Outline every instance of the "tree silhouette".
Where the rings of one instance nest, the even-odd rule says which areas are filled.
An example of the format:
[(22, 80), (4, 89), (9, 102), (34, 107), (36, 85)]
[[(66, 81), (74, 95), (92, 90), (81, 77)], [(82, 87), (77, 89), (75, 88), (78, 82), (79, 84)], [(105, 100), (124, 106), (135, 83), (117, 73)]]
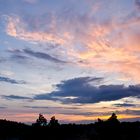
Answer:
[(117, 115), (114, 113), (112, 113), (112, 116), (107, 120), (116, 120), (117, 119)]
[(59, 125), (58, 120), (56, 120), (55, 116), (52, 116), (50, 122), (49, 121), (49, 126), (53, 126), (54, 127)]
[(41, 114), (39, 114), (39, 118), (36, 120), (36, 124), (40, 126), (46, 126), (47, 124), (47, 119)]
[(98, 123), (102, 123), (104, 121), (102, 119), (98, 118)]
[(114, 113), (112, 113), (111, 117), (106, 121), (108, 122), (116, 124), (119, 124), (120, 123), (118, 119), (117, 120), (117, 115)]
[(48, 125), (49, 126), (42, 127), (40, 126), (48, 124), (47, 123), (47, 121), (42, 114), (39, 114), (39, 116), (35, 124), (31, 125), (28, 125), (16, 122), (5, 120), (1, 120), (0, 118), (0, 140), (32, 140), (30, 139), (37, 140), (41, 139), (44, 140), (54, 140), (58, 139), (63, 140), (106, 140), (104, 139), (111, 140), (140, 140), (140, 123), (139, 121), (135, 122), (120, 122), (117, 120), (117, 116), (114, 112), (109, 119), (104, 121), (100, 119), (99, 118), (97, 123), (85, 124), (63, 124), (59, 125), (58, 120), (56, 120), (55, 116), (52, 117)]

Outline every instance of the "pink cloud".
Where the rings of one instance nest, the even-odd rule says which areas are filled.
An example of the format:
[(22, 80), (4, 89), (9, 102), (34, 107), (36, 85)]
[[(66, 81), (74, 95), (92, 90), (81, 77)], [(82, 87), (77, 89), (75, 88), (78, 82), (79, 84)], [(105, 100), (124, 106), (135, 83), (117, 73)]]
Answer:
[[(140, 76), (139, 78), (140, 72), (139, 73), (140, 66), (139, 55), (140, 51), (139, 47), (140, 43), (139, 35), (140, 33), (136, 29), (140, 24), (139, 18), (137, 17), (130, 18), (130, 20), (126, 20), (122, 22), (118, 22), (117, 19), (112, 19), (107, 22), (101, 23), (103, 24), (98, 24), (89, 20), (86, 24), (81, 23), (81, 20), (75, 19), (77, 20), (71, 21), (75, 24), (71, 24), (63, 23), (62, 27), (56, 24), (57, 23), (56, 18), (52, 19), (54, 20), (53, 31), (50, 30), (50, 32), (32, 31), (32, 32), (27, 30), (25, 24), (21, 22), (21, 20), (17, 17), (10, 17), (8, 22), (6, 31), (8, 35), (23, 40), (27, 41), (44, 42), (53, 42), (61, 44), (60, 56), (61, 55), (66, 58), (77, 63), (79, 67), (83, 66), (89, 68), (96, 69), (103, 72), (112, 73), (114, 72), (125, 75), (127, 77), (131, 77), (134, 81), (139, 82), (140, 80)], [(81, 47), (80, 50), (77, 45)], [(87, 26), (84, 28), (85, 24)], [(69, 24), (69, 29), (68, 27)]]
[(6, 31), (8, 35), (16, 38), (19, 39), (27, 41), (43, 42), (54, 42), (60, 44), (64, 44), (65, 42), (65, 37), (68, 37), (68, 34), (65, 33), (63, 37), (59, 37), (61, 36), (56, 34), (44, 32), (39, 31), (41, 32), (37, 31), (39, 32), (33, 31), (33, 32), (26, 30), (24, 23), (22, 23), (20, 19), (17, 17), (9, 17)]

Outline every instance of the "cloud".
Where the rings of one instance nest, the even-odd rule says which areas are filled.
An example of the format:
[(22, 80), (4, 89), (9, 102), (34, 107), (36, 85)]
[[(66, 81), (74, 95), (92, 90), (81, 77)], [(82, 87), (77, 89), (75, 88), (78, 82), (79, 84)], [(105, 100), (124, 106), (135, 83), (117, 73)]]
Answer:
[(82, 77), (73, 79), (63, 81), (59, 84), (56, 85), (56, 91), (52, 91), (51, 93), (42, 94), (38, 95), (35, 96), (34, 99), (39, 100), (50, 100), (59, 101), (66, 104), (73, 103), (79, 103), (83, 104), (92, 103), (97, 103), (103, 101), (109, 101), (118, 100), (127, 97), (136, 96), (140, 96), (140, 86), (138, 85), (133, 86), (133, 85), (126, 87), (123, 85), (106, 85), (94, 86), (97, 85), (93, 82), (97, 82), (103, 79), (101, 78)]
[(27, 100), (25, 99), (30, 99), (32, 98), (22, 96), (14, 95), (2, 95), (2, 98), (9, 100), (25, 100), (23, 99)]
[(37, 52), (27, 49), (22, 50), (24, 51), (24, 53), (34, 57), (47, 60), (57, 63), (66, 63), (66, 62), (58, 59), (49, 55), (49, 54), (41, 52)]
[(25, 108), (32, 109), (41, 109), (45, 111), (44, 113), (47, 114), (45, 113), (49, 114), (53, 114), (53, 112), (65, 115), (79, 115), (82, 116), (80, 115), (85, 116), (91, 116), (96, 115), (101, 113), (95, 112), (90, 112), (84, 111), (79, 108), (75, 107), (51, 107), (47, 106), (49, 107), (45, 106), (24, 106)]
[(50, 55), (46, 53), (39, 51), (34, 51), (30, 49), (26, 49), (28, 48), (24, 49), (9, 49), (8, 52), (12, 53), (12, 57), (10, 58), (17, 60), (22, 60), (27, 61), (25, 60), (31, 59), (27, 56), (35, 57), (35, 58), (47, 60), (55, 63), (68, 63), (68, 62), (61, 60)]
[(8, 47), (7, 52), (10, 53), (9, 61), (15, 62), (19, 64), (29, 64), (29, 62), (31, 66), (31, 61), (32, 61), (31, 57), (27, 56), (24, 52), (23, 49), (9, 48)]
[(29, 58), (26, 56), (18, 54), (15, 54), (11, 56), (11, 59), (19, 62), (19, 61), (23, 61), (26, 62)]
[(34, 109), (48, 109), (50, 107), (42, 106), (24, 106), (25, 108)]
[(119, 107), (135, 107), (137, 105), (133, 104), (125, 103), (120, 104), (122, 103), (118, 104), (113, 104), (114, 106)]
[(139, 117), (140, 113), (140, 110), (136, 109), (138, 110), (129, 109), (125, 109), (127, 110), (120, 111), (116, 111), (116, 113), (121, 114), (125, 114), (138, 115)]
[[(120, 16), (114, 16), (116, 15), (120, 15), (120, 11), (124, 11), (121, 6), (121, 1), (117, 2), (120, 4), (120, 10), (119, 10), (111, 14), (107, 15), (105, 19), (103, 17), (105, 16), (97, 16), (101, 14), (100, 11), (104, 11), (108, 14), (108, 10), (105, 5), (106, 2), (90, 2), (86, 2), (89, 8), (81, 13), (79, 12), (81, 7), (84, 2), (82, 0), (80, 8), (78, 4), (71, 9), (72, 5), (67, 6), (63, 10), (63, 8), (53, 14), (47, 11), (41, 15), (37, 16), (28, 15), (32, 17), (27, 20), (20, 16), (9, 16), (8, 19), (6, 31), (7, 34), (18, 39), (29, 41), (35, 41), (40, 43), (53, 42), (60, 45), (62, 50), (58, 49), (55, 52), (59, 51), (62, 58), (76, 62), (78, 67), (85, 67), (88, 69), (97, 70), (104, 73), (113, 73), (121, 75), (128, 77), (132, 80), (138, 82), (140, 81), (139, 72), (140, 66), (139, 51), (139, 28), (140, 20), (138, 12), (134, 10), (127, 12)], [(38, 57), (42, 58), (40, 54), (36, 54), (39, 52), (34, 52), (34, 57)], [(135, 0), (135, 4), (139, 7), (139, 0)], [(116, 11), (117, 9), (112, 2), (109, 6), (113, 6)], [(98, 9), (96, 14), (96, 10), (93, 12), (90, 10), (95, 8)], [(50, 59), (53, 61), (53, 58)]]
[(6, 109), (8, 107), (1, 106), (0, 109)]
[(61, 114), (68, 115), (75, 115), (78, 116), (76, 115), (85, 116), (92, 116), (96, 114), (97, 116), (97, 112), (80, 112), (76, 111), (78, 112), (65, 112)]
[(60, 44), (64, 44), (65, 42), (65, 40), (63, 38), (59, 37), (59, 35), (48, 32), (47, 34), (47, 32), (39, 31), (32, 31), (32, 32), (27, 30), (26, 27), (27, 26), (25, 22), (22, 22), (20, 18), (17, 16), (11, 16), (13, 17), (8, 17), (8, 21), (6, 31), (8, 35), (16, 38), (19, 39), (27, 41), (43, 42), (54, 42)]
[(135, 0), (136, 7), (140, 10), (140, 0)]
[(0, 82), (6, 82), (12, 84), (26, 84), (26, 82), (25, 81), (21, 81), (13, 79), (6, 77), (4, 77), (0, 76)]
[(4, 70), (0, 72), (0, 75), (6, 76), (7, 77), (15, 75), (14, 74), (12, 71)]
[(75, 107), (60, 107), (54, 106), (56, 107), (48, 106), (24, 106), (25, 108), (38, 109), (47, 109), (45, 108), (52, 109), (67, 109), (70, 110), (68, 109), (72, 110), (76, 110), (81, 108)]

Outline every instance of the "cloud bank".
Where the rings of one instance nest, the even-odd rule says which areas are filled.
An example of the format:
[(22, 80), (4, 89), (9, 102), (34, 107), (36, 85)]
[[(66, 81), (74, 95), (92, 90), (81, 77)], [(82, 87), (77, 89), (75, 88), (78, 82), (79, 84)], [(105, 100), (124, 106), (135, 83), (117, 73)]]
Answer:
[(73, 103), (87, 104), (90, 103), (98, 103), (102, 101), (112, 101), (121, 99), (127, 97), (139, 97), (140, 95), (140, 86), (138, 85), (131, 85), (127, 87), (123, 85), (106, 85), (94, 86), (94, 82), (97, 82), (103, 79), (99, 78), (83, 77), (81, 77), (79, 78), (69, 79), (70, 80), (63, 81), (59, 84), (56, 85), (56, 90), (50, 93), (43, 94), (37, 95), (34, 98), (34, 99), (39, 100), (48, 100), (59, 101), (66, 104)]

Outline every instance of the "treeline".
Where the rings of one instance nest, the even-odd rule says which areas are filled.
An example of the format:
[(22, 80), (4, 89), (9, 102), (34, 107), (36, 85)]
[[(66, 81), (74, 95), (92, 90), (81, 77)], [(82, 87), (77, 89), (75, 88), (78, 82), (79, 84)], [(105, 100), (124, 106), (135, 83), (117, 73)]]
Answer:
[(98, 121), (94, 123), (88, 124), (59, 124), (58, 120), (53, 116), (48, 123), (47, 119), (41, 114), (39, 114), (39, 116), (35, 123), (31, 125), (26, 125), (22, 123), (20, 123), (4, 120), (0, 120), (0, 140), (140, 140), (140, 122), (120, 122), (117, 118), (116, 114), (113, 113), (110, 118), (105, 121), (98, 119)]
[(52, 116), (49, 123), (48, 123), (46, 118), (41, 114), (39, 114), (39, 116), (37, 120), (36, 119), (36, 123), (33, 123), (32, 126), (48, 126), (46, 125), (53, 127), (59, 126), (58, 120), (54, 117), (56, 116)]

